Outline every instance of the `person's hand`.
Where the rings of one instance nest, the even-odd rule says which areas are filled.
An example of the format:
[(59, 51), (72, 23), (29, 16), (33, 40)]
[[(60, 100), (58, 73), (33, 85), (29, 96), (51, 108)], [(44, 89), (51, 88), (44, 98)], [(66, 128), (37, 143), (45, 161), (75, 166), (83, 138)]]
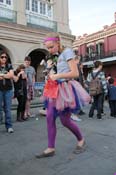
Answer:
[(23, 69), (22, 71), (21, 71), (18, 73), (18, 77), (21, 77), (19, 76), (24, 74), (24, 73)]
[(24, 74), (25, 73), (23, 69), (20, 73), (20, 74)]
[(57, 80), (58, 79), (57, 74), (50, 74), (49, 77), (51, 80)]
[(3, 80), (5, 78), (2, 76), (0, 76), (0, 80)]

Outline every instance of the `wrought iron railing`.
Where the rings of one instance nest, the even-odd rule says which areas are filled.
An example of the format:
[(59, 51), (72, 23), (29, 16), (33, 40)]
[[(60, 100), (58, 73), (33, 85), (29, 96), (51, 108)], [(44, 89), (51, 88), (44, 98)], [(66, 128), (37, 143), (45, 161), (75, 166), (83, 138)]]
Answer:
[(13, 10), (8, 9), (3, 7), (0, 7), (0, 21), (5, 22), (11, 22), (16, 23), (17, 21), (17, 12)]
[(95, 53), (93, 56), (91, 53), (91, 56), (85, 55), (86, 56), (81, 56), (81, 61), (83, 62), (94, 61), (106, 58), (116, 56), (116, 50), (112, 51), (100, 54)]
[(57, 30), (57, 22), (51, 20), (38, 16), (37, 16), (33, 14), (26, 14), (27, 21), (27, 25), (32, 27), (39, 28), (43, 28), (54, 31), (55, 33)]

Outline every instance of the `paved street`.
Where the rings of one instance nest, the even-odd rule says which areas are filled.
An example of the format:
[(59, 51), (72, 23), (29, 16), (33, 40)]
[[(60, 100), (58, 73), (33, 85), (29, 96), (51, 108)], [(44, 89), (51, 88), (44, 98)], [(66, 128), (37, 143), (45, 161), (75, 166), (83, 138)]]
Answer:
[(76, 155), (72, 153), (76, 145), (76, 140), (74, 136), (66, 129), (60, 124), (59, 120), (57, 120), (57, 129), (58, 127), (56, 146), (56, 154), (54, 157), (37, 160), (34, 156), (38, 153), (40, 153), (46, 148), (47, 142), (47, 137), (45, 117), (40, 116), (38, 115), (34, 118), (32, 118), (28, 121), (22, 123), (14, 122), (14, 127), (15, 131), (12, 135), (5, 132), (4, 125), (0, 125), (0, 175), (61, 175), (68, 175), (66, 174), (73, 175), (114, 175), (116, 171), (116, 119), (109, 117), (109, 110), (107, 104), (105, 106), (105, 111), (107, 115), (105, 115), (103, 120), (97, 120), (95, 115), (94, 119), (88, 119), (87, 115), (89, 107), (84, 108), (86, 115), (82, 116), (82, 121), (78, 123), (83, 132), (85, 136), (86, 140), (88, 146), (86, 152), (82, 153), (83, 154)]

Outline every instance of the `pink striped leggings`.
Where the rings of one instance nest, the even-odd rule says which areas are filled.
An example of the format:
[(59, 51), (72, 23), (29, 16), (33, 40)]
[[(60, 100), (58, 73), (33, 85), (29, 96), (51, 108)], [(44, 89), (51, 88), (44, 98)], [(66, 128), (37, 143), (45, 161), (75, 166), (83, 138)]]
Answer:
[[(48, 148), (55, 148), (55, 145), (56, 131), (57, 133), (56, 128), (56, 124), (55, 117), (53, 115), (53, 109), (52, 105), (49, 104), (47, 110), (47, 122), (48, 138)], [(83, 137), (80, 131), (80, 130), (75, 122), (71, 120), (70, 115), (72, 114), (68, 113), (63, 114), (65, 115), (60, 115), (60, 117), (59, 117), (61, 122), (63, 125), (64, 126), (70, 130), (76, 137), (78, 141), (80, 141), (84, 138)]]

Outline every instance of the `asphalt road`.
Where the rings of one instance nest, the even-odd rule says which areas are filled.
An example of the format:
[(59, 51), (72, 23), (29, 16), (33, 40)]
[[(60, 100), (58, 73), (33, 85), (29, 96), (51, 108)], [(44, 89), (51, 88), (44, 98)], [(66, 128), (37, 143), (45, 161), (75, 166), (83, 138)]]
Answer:
[(11, 134), (6, 133), (5, 129), (4, 124), (0, 125), (0, 175), (61, 175), (68, 175), (66, 174), (73, 175), (114, 175), (116, 172), (116, 119), (109, 117), (109, 109), (106, 103), (105, 108), (106, 115), (103, 118), (103, 120), (96, 119), (96, 115), (92, 120), (88, 119), (88, 112), (89, 106), (84, 109), (87, 115), (81, 116), (82, 121), (77, 123), (80, 127), (85, 137), (87, 145), (87, 150), (79, 155), (73, 154), (73, 151), (76, 145), (76, 140), (74, 136), (65, 128), (61, 125), (59, 119), (57, 119), (57, 132), (56, 149), (56, 153), (54, 157), (41, 159), (37, 160), (34, 156), (38, 153), (40, 153), (46, 148), (47, 142), (46, 119), (38, 114), (33, 118), (25, 122), (20, 123), (15, 121), (13, 124), (15, 132)]

